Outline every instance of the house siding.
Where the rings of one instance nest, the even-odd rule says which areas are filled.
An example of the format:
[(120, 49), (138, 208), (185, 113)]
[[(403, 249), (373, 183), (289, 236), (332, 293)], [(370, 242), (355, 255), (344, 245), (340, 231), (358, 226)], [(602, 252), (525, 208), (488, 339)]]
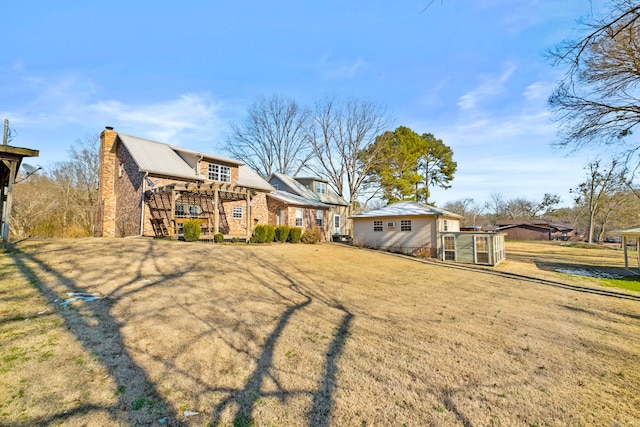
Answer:
[[(408, 253), (414, 253), (419, 250), (426, 250), (433, 257), (437, 256), (437, 249), (438, 245), (437, 238), (436, 221), (435, 217), (414, 217), (399, 216), (395, 217), (378, 217), (352, 218), (355, 244), (397, 252)], [(401, 231), (401, 220), (411, 220), (411, 231)], [(374, 221), (382, 221), (383, 225), (383, 231), (379, 232), (374, 232)], [(388, 222), (395, 222), (395, 228), (388, 227)]]

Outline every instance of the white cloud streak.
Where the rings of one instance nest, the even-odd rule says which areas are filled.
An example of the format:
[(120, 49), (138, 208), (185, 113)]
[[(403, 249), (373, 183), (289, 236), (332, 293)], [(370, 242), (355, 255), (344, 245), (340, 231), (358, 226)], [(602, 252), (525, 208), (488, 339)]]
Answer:
[(505, 85), (517, 68), (514, 64), (507, 66), (506, 70), (499, 75), (486, 75), (480, 76), (481, 84), (474, 89), (461, 96), (457, 104), (461, 110), (468, 110), (475, 109), (481, 103), (499, 96), (505, 93)]

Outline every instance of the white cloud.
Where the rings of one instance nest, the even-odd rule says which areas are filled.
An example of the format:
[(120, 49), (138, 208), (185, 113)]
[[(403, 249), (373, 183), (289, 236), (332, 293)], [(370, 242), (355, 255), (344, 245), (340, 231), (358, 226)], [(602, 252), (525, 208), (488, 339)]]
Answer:
[[(66, 150), (75, 139), (87, 134), (99, 133), (105, 126), (112, 126), (118, 131), (163, 142), (190, 147), (197, 150), (216, 153), (220, 150), (222, 134), (226, 131), (228, 120), (226, 106), (206, 93), (194, 93), (178, 95), (174, 98), (148, 103), (132, 103), (101, 96), (101, 88), (89, 79), (74, 74), (54, 78), (21, 74), (12, 79), (19, 88), (19, 97), (13, 97), (13, 109), (0, 111), (0, 117), (9, 118), (11, 128), (16, 129), (19, 137), (14, 140), (15, 145), (39, 149), (43, 161), (56, 161), (64, 159)], [(5, 95), (5, 90), (0, 89), (0, 96)]]
[(494, 98), (504, 93), (506, 83), (517, 68), (515, 65), (511, 64), (499, 75), (486, 75), (480, 76), (481, 84), (473, 90), (461, 96), (457, 104), (462, 110), (468, 110), (476, 108), (478, 104), (488, 99)]
[(546, 101), (551, 94), (556, 85), (555, 83), (545, 82), (535, 82), (528, 86), (525, 90), (523, 94), (528, 100), (533, 101), (538, 100), (542, 100)]
[(364, 59), (360, 57), (350, 60), (341, 60), (333, 59), (326, 55), (321, 61), (324, 78), (329, 80), (346, 79), (350, 79), (356, 76), (367, 64), (367, 63)]

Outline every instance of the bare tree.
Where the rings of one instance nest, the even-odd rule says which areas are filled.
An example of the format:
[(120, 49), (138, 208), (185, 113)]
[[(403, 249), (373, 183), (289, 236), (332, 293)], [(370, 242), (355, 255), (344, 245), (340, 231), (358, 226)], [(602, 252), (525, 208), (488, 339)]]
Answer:
[(314, 163), (311, 168), (314, 172), (328, 181), (336, 193), (350, 202), (350, 208), (353, 213), (358, 197), (367, 194), (369, 200), (377, 194), (374, 180), (369, 173), (373, 165), (380, 160), (378, 156), (379, 152), (369, 152), (364, 156), (365, 148), (373, 143), (376, 137), (386, 129), (389, 121), (383, 107), (368, 101), (348, 100), (342, 103), (333, 98), (327, 98), (316, 103), (310, 135), (310, 141), (314, 156)]
[(261, 96), (249, 107), (245, 121), (240, 125), (232, 125), (232, 134), (227, 138), (225, 149), (234, 157), (244, 162), (265, 178), (275, 172), (291, 175), (296, 175), (308, 162), (311, 156), (307, 138), (307, 131), (310, 115), (309, 109), (300, 106), (292, 99), (288, 99), (275, 95), (269, 97)]
[(612, 160), (609, 167), (602, 167), (600, 160), (589, 163), (586, 168), (587, 172), (587, 179), (576, 188), (570, 191), (576, 195), (576, 204), (582, 205), (588, 212), (587, 243), (593, 243), (596, 216), (602, 209), (608, 197), (623, 188), (626, 178), (624, 174), (624, 170), (621, 166), (618, 160)]
[(578, 148), (590, 143), (615, 144), (635, 152), (640, 146), (624, 147), (624, 140), (640, 122), (640, 104), (637, 91), (640, 80), (640, 6), (636, 0), (618, 0), (613, 2), (610, 13), (603, 19), (584, 24), (588, 33), (579, 41), (565, 42), (551, 53), (555, 65), (568, 65), (568, 71), (549, 99), (549, 105), (555, 113), (561, 139), (558, 145)]

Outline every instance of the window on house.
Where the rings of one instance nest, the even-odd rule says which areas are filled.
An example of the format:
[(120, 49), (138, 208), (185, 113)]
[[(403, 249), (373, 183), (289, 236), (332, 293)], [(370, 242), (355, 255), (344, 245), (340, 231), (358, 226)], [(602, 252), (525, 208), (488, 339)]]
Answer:
[(377, 220), (373, 222), (373, 231), (376, 232), (382, 232), (383, 230), (383, 221), (379, 221)]
[(296, 209), (296, 214), (295, 223), (296, 227), (302, 227), (303, 225), (303, 209), (299, 208)]
[(412, 227), (411, 220), (401, 220), (400, 223), (400, 231), (411, 231), (411, 225)]
[(120, 163), (119, 168), (118, 175), (120, 179), (124, 174), (124, 166), (125, 165), (121, 164)]
[(316, 213), (316, 225), (321, 228), (323, 227), (324, 221), (323, 222), (324, 216), (324, 212), (321, 210), (317, 210)]
[(211, 180), (223, 182), (231, 182), (231, 174), (230, 167), (216, 164), (208, 164), (208, 178)]
[(186, 217), (186, 212), (185, 205), (181, 203), (179, 203), (175, 205), (175, 216), (178, 217)]
[(444, 256), (444, 260), (449, 261), (456, 261), (455, 240), (455, 236), (444, 236), (443, 239)]
[(443, 221), (443, 231), (448, 231), (448, 222), (445, 218)]
[(316, 193), (319, 194), (326, 194), (326, 183), (320, 182), (316, 182)]
[(189, 208), (189, 216), (192, 217), (199, 217), (201, 212), (201, 207), (197, 205), (189, 205), (188, 210)]
[(242, 219), (243, 217), (243, 207), (239, 206), (234, 206), (232, 210), (232, 217), (235, 219)]
[(475, 245), (475, 253), (476, 263), (483, 264), (489, 264), (489, 244), (487, 236), (474, 236)]

